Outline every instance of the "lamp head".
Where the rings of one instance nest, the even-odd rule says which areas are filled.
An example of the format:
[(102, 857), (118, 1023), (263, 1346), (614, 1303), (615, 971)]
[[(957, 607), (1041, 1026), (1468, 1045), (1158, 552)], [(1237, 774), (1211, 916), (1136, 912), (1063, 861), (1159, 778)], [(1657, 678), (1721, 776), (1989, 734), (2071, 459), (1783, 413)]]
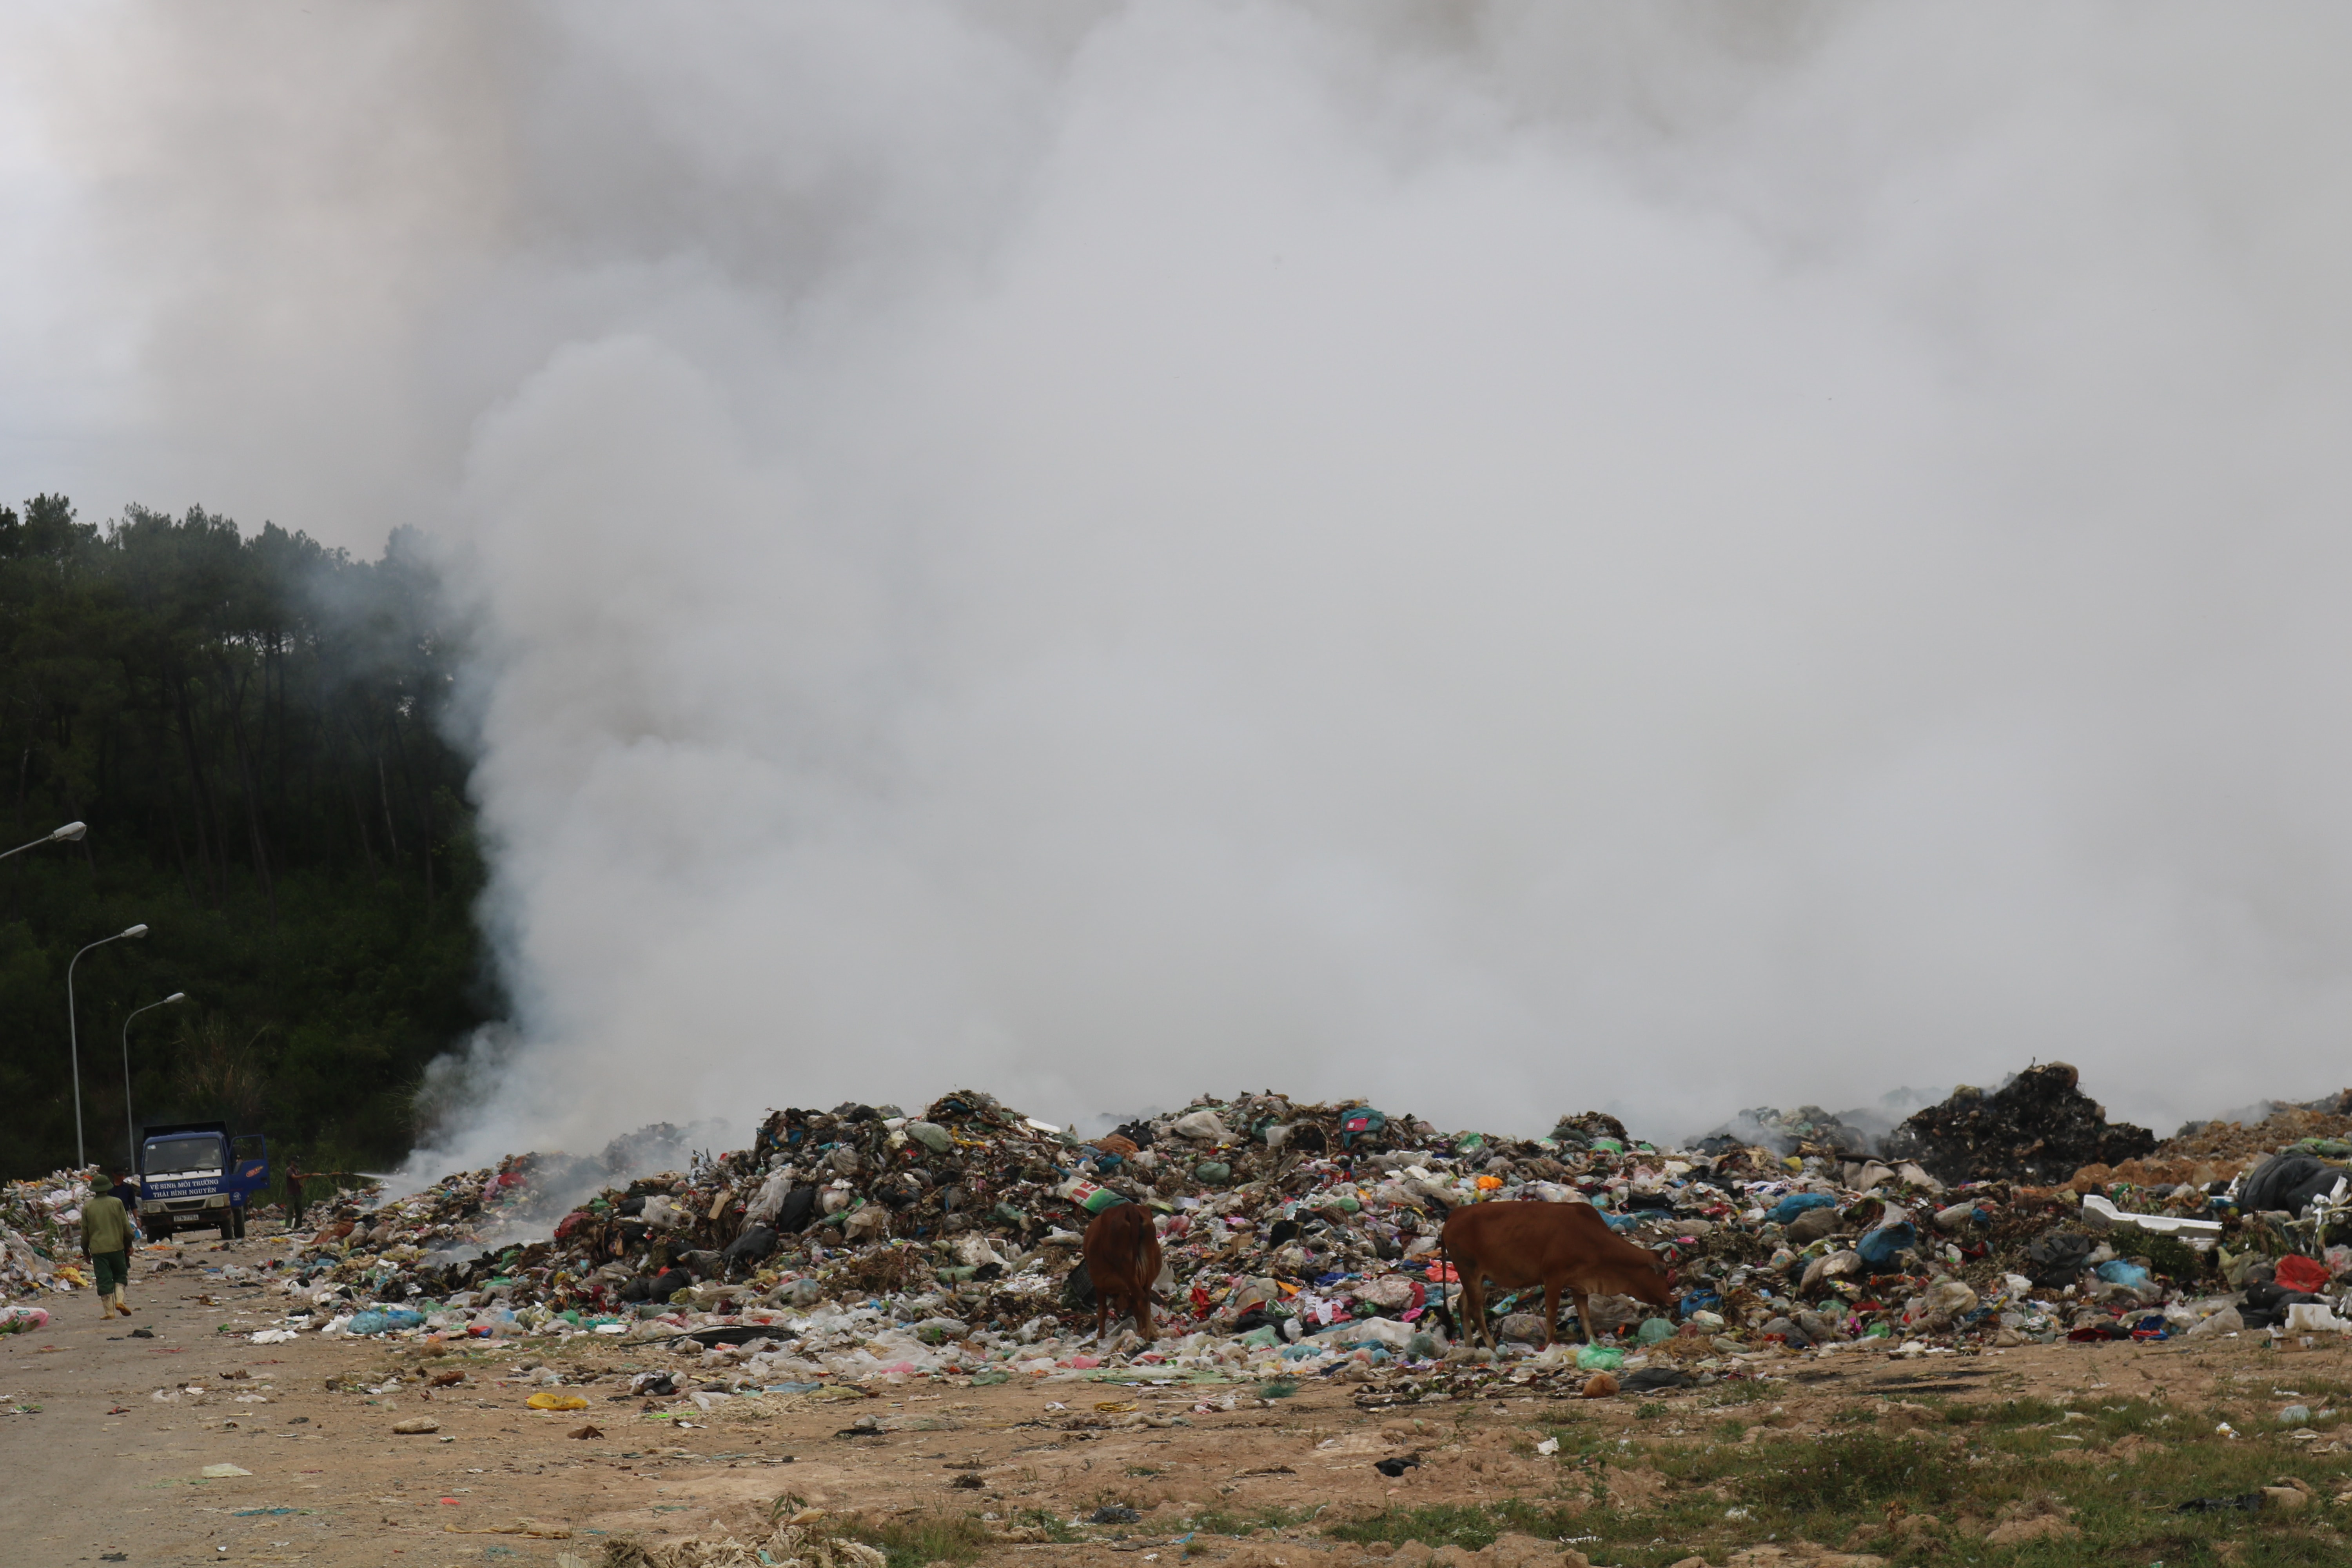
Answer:
[(183, 992), (176, 992), (163, 999), (163, 1005), (175, 1004), (185, 1000), (187, 995)]
[(51, 841), (78, 841), (83, 838), (87, 831), (86, 823), (75, 821), (58, 827), (48, 836)]
[(141, 938), (147, 934), (149, 928), (144, 922), (131, 926), (121, 933), (121, 938), (132, 939)]

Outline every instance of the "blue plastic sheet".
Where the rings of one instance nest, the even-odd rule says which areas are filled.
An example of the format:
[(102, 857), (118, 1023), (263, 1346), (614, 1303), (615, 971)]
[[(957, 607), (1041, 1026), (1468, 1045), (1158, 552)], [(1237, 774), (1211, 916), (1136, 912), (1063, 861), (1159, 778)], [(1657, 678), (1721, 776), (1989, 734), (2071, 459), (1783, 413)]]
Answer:
[(1792, 1193), (1782, 1197), (1766, 1215), (1770, 1223), (1786, 1226), (1804, 1213), (1813, 1209), (1835, 1206), (1837, 1200), (1831, 1194), (1813, 1193)]
[(1891, 1266), (1901, 1253), (1916, 1247), (1919, 1238), (1916, 1226), (1907, 1220), (1895, 1225), (1877, 1227), (1864, 1234), (1855, 1247), (1865, 1264), (1875, 1270)]

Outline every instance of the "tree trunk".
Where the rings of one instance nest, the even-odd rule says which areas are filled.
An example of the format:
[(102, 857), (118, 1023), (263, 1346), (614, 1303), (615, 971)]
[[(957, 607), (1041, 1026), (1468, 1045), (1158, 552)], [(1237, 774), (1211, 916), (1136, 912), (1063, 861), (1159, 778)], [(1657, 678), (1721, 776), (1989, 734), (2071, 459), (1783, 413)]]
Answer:
[(436, 890), (433, 863), (432, 824), (429, 797), (420, 790), (415, 768), (395, 711), (390, 722), (406, 787), (417, 807), (425, 837), (419, 851), (424, 873), (424, 889), (426, 910), (429, 917)]
[(174, 693), (176, 713), (184, 758), (192, 782), (197, 858), (206, 869), (211, 903), (215, 911), (222, 908), (226, 884), (225, 846), (220, 847), (220, 858), (216, 863), (214, 846), (220, 837), (208, 785), (201, 764), (184, 672), (170, 671), (165, 679)]
[[(23, 842), (26, 833), (30, 760), (34, 750), (27, 745), (21, 755), (19, 786), (16, 805), (16, 829), (14, 837), (16, 842)], [(10, 879), (9, 918), (12, 923), (21, 917), (22, 894), (26, 857), (18, 856)]]
[(252, 769), (243, 718), (243, 700), (249, 683), (249, 672), (237, 675), (232, 686), (224, 660), (223, 682), (230, 690), (230, 725), (233, 746), (244, 794), (255, 872), (265, 896), (273, 932), (278, 928), (278, 917), (257, 783)]
[(347, 772), (344, 775), (346, 790), (353, 814), (363, 859), (368, 870), (370, 882), (373, 884), (378, 877), (378, 868), (362, 804), (355, 786)]
[(398, 842), (394, 816), (389, 801), (388, 784), (381, 750), (377, 748), (373, 754), (379, 786), (380, 801), (386, 826), (390, 852), (395, 866), (402, 853)]

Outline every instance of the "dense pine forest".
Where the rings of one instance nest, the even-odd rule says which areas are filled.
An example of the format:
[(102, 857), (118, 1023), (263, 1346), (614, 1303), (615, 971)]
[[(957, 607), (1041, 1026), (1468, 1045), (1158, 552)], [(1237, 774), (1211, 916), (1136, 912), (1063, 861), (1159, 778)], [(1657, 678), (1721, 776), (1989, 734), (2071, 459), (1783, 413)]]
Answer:
[(410, 1146), (414, 1098), (426, 1063), (498, 1010), (470, 910), (481, 879), (463, 754), (445, 735), (459, 647), (432, 568), (404, 531), (371, 563), (268, 524), (247, 538), (230, 520), (193, 509), (178, 518), (133, 507), (104, 527), (80, 521), (65, 498), (41, 496), (0, 516), (0, 850), (39, 838), (70, 820), (89, 825), (80, 842), (45, 842), (0, 862), (0, 1171), (17, 1177), (70, 1163), (75, 1146), (66, 967), (83, 945), (141, 922), (149, 933), (92, 950), (75, 968), (83, 1118), (91, 1160), (115, 1163), (125, 1155), (123, 1029), (130, 1012), (184, 991), (187, 1001), (142, 1013), (130, 1026), (131, 1093), (141, 1121), (223, 1117), (318, 1169), (381, 1169)]

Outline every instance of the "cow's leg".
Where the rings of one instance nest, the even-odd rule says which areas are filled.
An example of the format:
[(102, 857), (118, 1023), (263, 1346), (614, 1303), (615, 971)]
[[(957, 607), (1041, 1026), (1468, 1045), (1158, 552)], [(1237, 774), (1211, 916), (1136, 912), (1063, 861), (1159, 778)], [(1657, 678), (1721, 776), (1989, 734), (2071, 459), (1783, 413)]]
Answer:
[(1111, 1295), (1108, 1289), (1098, 1283), (1096, 1289), (1097, 1307), (1097, 1322), (1096, 1337), (1098, 1343), (1106, 1337), (1108, 1324), (1110, 1320)]
[(1588, 1293), (1571, 1287), (1571, 1297), (1579, 1320), (1580, 1333), (1582, 1342), (1589, 1344), (1597, 1343), (1592, 1333), (1589, 1310), (1590, 1297)]
[(1556, 1279), (1547, 1279), (1544, 1283), (1544, 1331), (1541, 1348), (1548, 1350), (1554, 1343), (1557, 1318), (1562, 1284)]
[(1486, 1323), (1484, 1275), (1475, 1266), (1466, 1268), (1456, 1263), (1463, 1292), (1462, 1299), (1465, 1310), (1464, 1336), (1474, 1349), (1483, 1336), (1491, 1349), (1494, 1342)]
[(1156, 1341), (1150, 1312), (1150, 1295), (1148, 1286), (1138, 1292), (1134, 1300), (1134, 1313), (1139, 1331), (1144, 1342), (1149, 1344)]

